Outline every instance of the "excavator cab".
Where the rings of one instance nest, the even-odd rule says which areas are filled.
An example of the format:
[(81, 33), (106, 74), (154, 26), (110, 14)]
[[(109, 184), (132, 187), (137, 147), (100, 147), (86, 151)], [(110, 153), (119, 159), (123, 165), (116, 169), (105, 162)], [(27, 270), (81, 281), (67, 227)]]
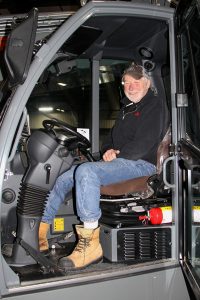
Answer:
[[(192, 90), (191, 83), (197, 83), (195, 66), (191, 61), (192, 52), (188, 55), (191, 48), (185, 46), (189, 35), (183, 35), (184, 19), (190, 23), (192, 19), (188, 17), (193, 11), (195, 23), (199, 14), (197, 0), (188, 15), (182, 13), (189, 8), (185, 2), (175, 10), (168, 1), (160, 1), (160, 5), (156, 3), (129, 1), (90, 1), (74, 14), (65, 13), (42, 15), (36, 8), (23, 18), (16, 19), (8, 37), (3, 60), (6, 72), (6, 77), (1, 86), (0, 147), (1, 172), (0, 176), (1, 192), (1, 278), (0, 282), (1, 296), (9, 298), (29, 294), (34, 298), (38, 292), (53, 299), (57, 292), (68, 296), (77, 297), (87, 289), (90, 295), (95, 287), (95, 299), (107, 298), (110, 292), (112, 297), (129, 299), (133, 289), (137, 299), (153, 299), (163, 297), (167, 299), (189, 299), (191, 289), (185, 284), (184, 267), (188, 269), (183, 258), (194, 257), (193, 264), (199, 257), (198, 247), (192, 248), (199, 240), (199, 221), (197, 213), (192, 221), (192, 206), (198, 207), (199, 172), (198, 163), (198, 150), (191, 146), (194, 130), (198, 128), (197, 115), (186, 120), (188, 100), (185, 90), (188, 85), (183, 83), (183, 71), (190, 71), (191, 77), (188, 94), (191, 100), (197, 103), (198, 94)], [(59, 258), (70, 253), (77, 239), (74, 228), (80, 221), (77, 216), (74, 190), (67, 194), (63, 200), (48, 233), (49, 247), (48, 253), (40, 253), (38, 243), (38, 229), (46, 203), (57, 178), (73, 166), (101, 159), (100, 149), (104, 139), (114, 124), (124, 94), (121, 79), (124, 69), (133, 62), (142, 65), (151, 79), (151, 88), (154, 94), (162, 103), (163, 109), (159, 117), (163, 120), (163, 128), (157, 154), (157, 171), (153, 176), (137, 178), (111, 185), (101, 187), (101, 202), (102, 216), (100, 220), (101, 236), (104, 258), (102, 263), (77, 271), (68, 272), (59, 268), (57, 263)], [(186, 206), (190, 215), (191, 235), (187, 233), (192, 241), (190, 247), (182, 242), (186, 228)], [(193, 46), (197, 57), (198, 29), (191, 37), (196, 41)], [(122, 282), (126, 282), (126, 292), (120, 287)], [(181, 17), (176, 21), (177, 11)], [(189, 128), (188, 122), (193, 122)], [(191, 129), (188, 134), (186, 128)]]

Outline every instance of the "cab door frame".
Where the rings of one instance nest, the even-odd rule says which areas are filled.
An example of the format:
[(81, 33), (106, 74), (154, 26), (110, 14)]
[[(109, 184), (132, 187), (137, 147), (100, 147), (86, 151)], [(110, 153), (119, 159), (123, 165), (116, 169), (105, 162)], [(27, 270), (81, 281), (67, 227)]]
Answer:
[[(178, 172), (179, 176), (179, 211), (180, 215), (179, 234), (180, 238), (179, 243), (179, 247), (180, 251), (179, 256), (182, 269), (192, 290), (196, 298), (199, 299), (200, 291), (200, 276), (196, 271), (193, 262), (193, 249), (196, 245), (194, 236), (195, 228), (193, 207), (195, 202), (193, 192), (194, 183), (193, 182), (199, 172), (200, 158), (200, 145), (195, 144), (195, 140), (191, 140), (187, 133), (188, 128), (187, 121), (188, 117), (198, 119), (197, 123), (200, 122), (200, 87), (197, 75), (192, 46), (192, 37), (190, 31), (191, 24), (196, 20), (200, 18), (200, 4), (199, 0), (187, 2), (183, 0), (178, 8), (176, 17), (177, 37), (177, 71), (178, 69), (177, 86), (178, 91), (177, 98), (178, 126), (178, 147), (177, 149), (179, 158), (178, 162), (179, 168)], [(191, 112), (189, 110), (190, 103), (192, 99), (195, 100), (195, 112), (196, 116), (191, 116)], [(186, 79), (185, 73), (188, 67), (190, 70), (189, 83)], [(190, 94), (190, 84), (193, 88), (193, 95)]]

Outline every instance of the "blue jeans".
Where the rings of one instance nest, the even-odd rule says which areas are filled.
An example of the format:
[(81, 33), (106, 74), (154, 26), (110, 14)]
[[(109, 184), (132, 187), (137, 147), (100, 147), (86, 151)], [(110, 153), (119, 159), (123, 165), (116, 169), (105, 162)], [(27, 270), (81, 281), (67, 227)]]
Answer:
[(100, 161), (98, 162), (87, 162), (77, 166), (73, 166), (71, 169), (59, 176), (49, 196), (42, 220), (43, 222), (51, 224), (60, 206), (60, 204), (64, 202), (65, 196), (73, 187), (75, 183), (76, 195), (76, 204), (78, 216), (82, 222), (91, 222), (96, 221), (101, 217), (100, 200), (100, 186), (114, 183), (133, 178), (152, 175), (156, 173), (156, 166), (143, 160), (134, 161), (121, 158), (117, 158), (109, 162)]

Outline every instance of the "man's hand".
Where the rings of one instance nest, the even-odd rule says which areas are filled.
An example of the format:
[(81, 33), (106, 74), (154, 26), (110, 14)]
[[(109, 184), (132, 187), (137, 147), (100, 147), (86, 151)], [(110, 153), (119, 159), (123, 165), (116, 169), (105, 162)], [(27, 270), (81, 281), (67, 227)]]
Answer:
[(111, 161), (117, 157), (117, 153), (118, 154), (121, 152), (118, 150), (110, 149), (106, 151), (103, 155), (103, 160), (106, 161)]

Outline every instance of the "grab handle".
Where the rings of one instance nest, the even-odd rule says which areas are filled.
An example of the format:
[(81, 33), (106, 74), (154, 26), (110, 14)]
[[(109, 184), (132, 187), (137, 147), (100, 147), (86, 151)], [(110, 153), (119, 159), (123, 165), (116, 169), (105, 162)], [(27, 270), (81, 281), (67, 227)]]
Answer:
[(170, 161), (174, 161), (175, 157), (173, 156), (169, 157), (163, 162), (163, 181), (166, 186), (170, 188), (175, 188), (175, 184), (172, 184), (167, 181), (167, 178), (166, 173), (167, 175), (166, 169), (167, 165)]

